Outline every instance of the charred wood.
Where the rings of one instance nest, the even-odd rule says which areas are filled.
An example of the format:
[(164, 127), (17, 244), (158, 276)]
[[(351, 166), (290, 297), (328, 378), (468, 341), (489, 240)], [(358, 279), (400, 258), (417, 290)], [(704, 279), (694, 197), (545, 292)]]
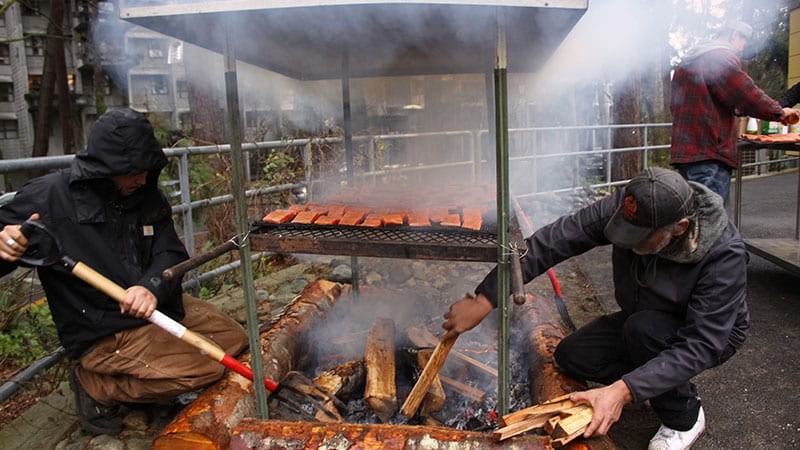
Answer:
[(254, 448), (290, 448), (295, 450), (327, 448), (402, 449), (424, 448), (429, 450), (462, 448), (519, 450), (523, 449), (540, 450), (549, 449), (549, 439), (544, 436), (518, 436), (502, 442), (495, 441), (489, 434), (429, 426), (418, 426), (375, 424), (325, 424), (310, 422), (260, 421), (253, 419), (245, 419), (237, 427), (229, 445), (232, 450), (250, 450)]
[[(256, 414), (252, 382), (235, 373), (229, 373), (223, 379), (208, 387), (169, 424), (162, 431), (153, 442), (153, 449), (222, 449), (228, 447), (233, 430), (242, 419)], [(268, 378), (279, 380), (294, 367), (295, 361), (306, 350), (300, 343), (307, 341), (301, 337), (311, 328), (318, 325), (342, 293), (342, 285), (321, 280), (307, 286), (295, 302), (290, 304), (272, 326), (261, 334), (265, 374)], [(245, 353), (238, 358), (247, 365), (250, 361), (250, 353)]]

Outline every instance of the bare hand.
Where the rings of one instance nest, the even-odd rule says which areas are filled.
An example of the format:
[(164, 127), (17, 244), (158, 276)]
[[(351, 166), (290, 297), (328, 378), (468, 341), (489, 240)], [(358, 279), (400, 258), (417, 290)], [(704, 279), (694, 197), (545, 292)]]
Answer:
[(468, 294), (464, 298), (451, 305), (448, 312), (444, 314), (445, 321), (442, 326), (447, 331), (439, 338), (443, 341), (451, 337), (454, 337), (477, 326), (492, 310), (493, 306), (489, 300), (484, 296), (480, 295), (476, 298)]
[(123, 314), (127, 313), (138, 318), (149, 318), (156, 309), (157, 305), (157, 299), (149, 290), (142, 286), (131, 286), (126, 291), (126, 296), (124, 302), (120, 303), (120, 310)]
[(782, 115), (781, 120), (780, 118), (780, 123), (784, 125), (788, 125), (797, 124), (800, 120), (800, 111), (792, 108), (783, 108)]
[(628, 387), (621, 379), (614, 383), (604, 387), (575, 393), (570, 398), (573, 402), (584, 403), (589, 403), (593, 409), (593, 417), (583, 436), (587, 438), (593, 436), (607, 434), (611, 426), (619, 420), (624, 405), (632, 401), (632, 396)]
[[(0, 232), (0, 258), (10, 262), (17, 261), (25, 252), (28, 246), (28, 238), (20, 231), (21, 225), (16, 224), (14, 225), (6, 225)], [(33, 213), (28, 220), (38, 220), (40, 217), (38, 213)]]

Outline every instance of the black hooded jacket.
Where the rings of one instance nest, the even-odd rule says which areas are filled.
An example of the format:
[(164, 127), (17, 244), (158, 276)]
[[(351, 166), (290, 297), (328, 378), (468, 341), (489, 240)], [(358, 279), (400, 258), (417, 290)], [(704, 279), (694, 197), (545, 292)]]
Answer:
[[(108, 112), (100, 117), (92, 129), (87, 147), (77, 153), (70, 168), (32, 180), (22, 187), (11, 202), (0, 209), (0, 226), (23, 223), (32, 213), (40, 213), (42, 223), (60, 240), (63, 254), (83, 263), (125, 288), (140, 284), (151, 291), (158, 299), (158, 309), (177, 321), (184, 317), (180, 280), (165, 281), (161, 276), (163, 270), (189, 257), (175, 231), (169, 204), (157, 185), (157, 179), (167, 160), (145, 116), (131, 109)], [(44, 288), (60, 340), (70, 357), (76, 358), (88, 350), (100, 339), (121, 330), (137, 327), (149, 322), (120, 312), (117, 302), (74, 276), (58, 265), (38, 268), (39, 277)], [(128, 196), (122, 196), (109, 177), (142, 173), (148, 172), (146, 184)], [(0, 273), (7, 273), (16, 268), (16, 264), (0, 260)], [(36, 243), (34, 233), (31, 246)]]

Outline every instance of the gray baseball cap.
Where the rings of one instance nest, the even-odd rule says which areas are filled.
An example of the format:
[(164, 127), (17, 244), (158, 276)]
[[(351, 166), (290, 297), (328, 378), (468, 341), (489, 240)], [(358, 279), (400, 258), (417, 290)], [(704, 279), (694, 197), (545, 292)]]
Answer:
[(735, 31), (744, 37), (749, 41), (752, 37), (753, 33), (753, 29), (752, 26), (745, 22), (737, 20), (730, 20), (725, 23), (724, 29), (728, 30), (732, 32)]
[(615, 245), (625, 248), (635, 248), (643, 243), (659, 228), (675, 223), (683, 218), (691, 216), (694, 211), (694, 190), (677, 172), (662, 168), (649, 168), (638, 174), (626, 185), (622, 201), (604, 230), (605, 236)]

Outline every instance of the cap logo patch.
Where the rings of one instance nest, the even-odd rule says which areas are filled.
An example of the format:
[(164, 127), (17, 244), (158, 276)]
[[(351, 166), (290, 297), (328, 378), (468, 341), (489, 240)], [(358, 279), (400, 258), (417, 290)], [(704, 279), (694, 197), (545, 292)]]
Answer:
[(623, 199), (622, 214), (625, 219), (629, 221), (635, 221), (638, 217), (638, 212), (637, 214), (638, 206), (638, 202), (632, 195), (628, 195)]

